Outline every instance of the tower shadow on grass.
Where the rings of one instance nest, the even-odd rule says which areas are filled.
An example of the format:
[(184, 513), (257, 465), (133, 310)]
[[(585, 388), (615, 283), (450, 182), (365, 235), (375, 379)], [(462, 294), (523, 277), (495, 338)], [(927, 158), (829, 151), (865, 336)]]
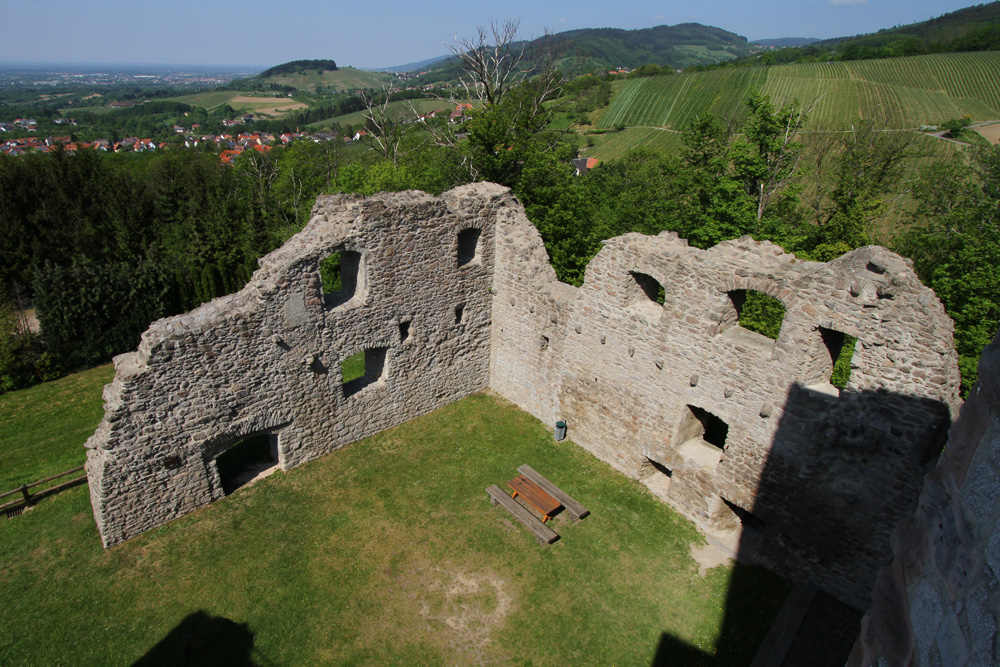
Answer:
[(203, 666), (228, 667), (258, 667), (252, 656), (254, 650), (254, 635), (246, 623), (240, 624), (226, 618), (213, 616), (200, 610), (187, 616), (165, 637), (134, 663), (132, 667), (184, 666), (189, 667)]
[[(744, 524), (737, 548), (738, 563), (760, 563), (795, 584), (769, 633), (760, 625), (773, 623), (754, 608), (761, 606), (760, 576), (747, 565), (736, 564), (727, 593), (722, 624), (713, 652), (704, 651), (666, 633), (662, 634), (651, 667), (735, 667), (752, 664), (756, 667), (825, 667), (845, 664), (855, 639), (879, 568), (891, 560), (890, 535), (895, 526), (913, 512), (926, 474), (935, 463), (946, 440), (951, 421), (949, 407), (940, 401), (885, 391), (844, 391), (839, 398), (802, 386), (792, 386), (787, 396), (752, 507), (734, 509)], [(731, 507), (725, 488), (716, 489)], [(765, 632), (764, 649), (754, 658)]]

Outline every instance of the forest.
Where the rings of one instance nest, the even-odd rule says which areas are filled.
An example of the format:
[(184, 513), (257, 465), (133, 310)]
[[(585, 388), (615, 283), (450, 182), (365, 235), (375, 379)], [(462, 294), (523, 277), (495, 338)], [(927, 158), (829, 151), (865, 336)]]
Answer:
[[(415, 189), (437, 194), (462, 183), (489, 180), (511, 187), (540, 232), (560, 280), (580, 285), (586, 265), (606, 238), (633, 231), (651, 235), (670, 229), (702, 249), (746, 234), (773, 242), (804, 259), (826, 261), (871, 242), (872, 224), (907, 190), (917, 203), (891, 248), (911, 258), (920, 278), (938, 294), (955, 323), (964, 392), (975, 382), (978, 354), (1000, 325), (1000, 149), (971, 148), (948, 162), (933, 162), (915, 183), (903, 182), (903, 160), (915, 151), (909, 134), (885, 131), (865, 120), (806, 147), (798, 138), (810, 119), (800, 104), (775, 105), (768, 96), (751, 90), (736, 121), (700, 115), (685, 130), (681, 150), (668, 153), (638, 148), (581, 176), (574, 176), (575, 136), (551, 123), (555, 113), (589, 98), (606, 99), (607, 89), (598, 83), (566, 83), (554, 68), (505, 88), (492, 102), (479, 104), (464, 125), (405, 123), (380, 114), (378, 104), (368, 106), (369, 151), (351, 151), (340, 141), (295, 143), (264, 153), (249, 151), (231, 167), (210, 151), (177, 149), (142, 155), (117, 155), (88, 151), (0, 157), (0, 364), (0, 391), (15, 389), (98, 363), (136, 347), (141, 332), (155, 319), (182, 312), (245, 285), (260, 258), (302, 228), (317, 194)], [(28, 333), (18, 312), (31, 301), (41, 324), (41, 335)], [(759, 313), (763, 330), (772, 314)]]

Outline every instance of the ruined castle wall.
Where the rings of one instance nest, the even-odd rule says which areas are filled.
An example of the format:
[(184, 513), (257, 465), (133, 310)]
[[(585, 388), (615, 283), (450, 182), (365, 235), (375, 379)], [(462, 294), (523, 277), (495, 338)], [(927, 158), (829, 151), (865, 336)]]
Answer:
[[(215, 458), (235, 442), (255, 433), (276, 434), (279, 465), (286, 469), (488, 387), (550, 424), (565, 418), (572, 440), (650, 488), (706, 531), (728, 535), (747, 525), (764, 533), (754, 556), (794, 579), (812, 582), (862, 608), (878, 567), (887, 561), (890, 528), (912, 509), (926, 464), (936, 456), (957, 400), (958, 375), (950, 322), (932, 292), (920, 285), (906, 261), (881, 248), (867, 246), (826, 264), (801, 261), (770, 244), (740, 238), (702, 251), (667, 233), (652, 238), (632, 233), (609, 241), (588, 267), (582, 288), (558, 283), (537, 231), (506, 189), (486, 183), (451, 190), (439, 199), (418, 193), (383, 194), (373, 198), (321, 197), (306, 228), (265, 259), (245, 290), (149, 327), (137, 352), (116, 358), (116, 379), (105, 389), (106, 416), (88, 444), (88, 475), (95, 514), (105, 545), (112, 545), (223, 496)], [(777, 341), (739, 327), (737, 313), (745, 289), (769, 294), (783, 302), (786, 312)], [(324, 296), (317, 266), (334, 251), (358, 271), (355, 289)], [(359, 392), (344, 386), (339, 362), (360, 350), (370, 350), (382, 363)], [(851, 381), (843, 392), (828, 384), (838, 336), (857, 336)]]
[(916, 511), (902, 521), (891, 538), (895, 560), (880, 571), (872, 596), (872, 607), (862, 622), (861, 634), (848, 663), (851, 667), (880, 665), (926, 667), (939, 665), (980, 666), (1000, 664), (997, 628), (1000, 621), (1000, 333), (984, 351), (979, 364), (979, 378), (949, 434), (948, 444), (937, 465), (926, 478)]
[[(896, 521), (912, 507), (926, 462), (936, 454), (957, 401), (958, 374), (949, 320), (932, 292), (921, 285), (905, 261), (882, 248), (866, 247), (827, 264), (800, 261), (771, 244), (742, 239), (699, 251), (671, 233), (652, 238), (632, 233), (609, 241), (588, 267), (582, 288), (557, 284), (549, 271), (538, 271), (519, 243), (507, 243), (503, 224), (498, 235), (498, 267), (510, 263), (512, 275), (498, 271), (493, 311), (494, 333), (490, 387), (545, 421), (567, 420), (570, 438), (632, 477), (671, 475), (657, 490), (672, 505), (705, 529), (725, 531), (740, 525), (737, 512), (748, 513), (765, 534), (756, 559), (780, 568), (792, 578), (812, 581), (862, 609), (878, 568), (888, 557), (888, 535)], [(731, 293), (742, 289), (763, 292), (781, 300), (787, 311), (777, 341), (739, 327)], [(858, 337), (850, 385), (841, 393), (828, 383), (834, 362), (820, 328)], [(693, 413), (706, 410), (729, 426), (723, 451), (699, 438)], [(653, 278), (664, 291), (662, 307), (638, 283)]]
[[(265, 258), (245, 290), (213, 301), (185, 315), (155, 322), (145, 334), (137, 352), (116, 357), (116, 377), (105, 389), (106, 416), (89, 442), (87, 469), (95, 514), (105, 546), (115, 544), (223, 496), (214, 458), (240, 439), (259, 433), (277, 433), (279, 466), (286, 469), (486, 388), (489, 366), (494, 219), (502, 188), (484, 187), (472, 194), (454, 190), (442, 201), (420, 193), (399, 193), (372, 200), (344, 197), (320, 197), (308, 227)], [(324, 297), (318, 263), (338, 250), (361, 259), (354, 293)], [(384, 351), (384, 372), (365, 388), (347, 395), (339, 362), (363, 349)], [(482, 230), (473, 249), (458, 247), (460, 232), (472, 228)], [(459, 251), (467, 254), (459, 267)]]

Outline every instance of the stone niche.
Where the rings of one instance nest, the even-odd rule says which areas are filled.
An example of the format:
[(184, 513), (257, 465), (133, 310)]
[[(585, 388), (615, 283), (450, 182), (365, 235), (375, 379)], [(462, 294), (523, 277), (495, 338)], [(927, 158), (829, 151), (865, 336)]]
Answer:
[[(922, 474), (935, 457), (957, 404), (958, 371), (951, 324), (933, 293), (921, 285), (905, 260), (880, 247), (864, 247), (829, 263), (804, 262), (770, 244), (744, 238), (699, 251), (674, 235), (627, 235), (609, 240), (588, 266), (582, 288), (558, 282), (538, 233), (508, 190), (489, 183), (459, 187), (437, 198), (414, 192), (362, 197), (320, 197), (307, 227), (266, 258), (244, 290), (149, 327), (137, 352), (116, 357), (116, 379), (105, 389), (106, 417), (88, 444), (88, 472), (95, 517), (107, 547), (221, 497), (214, 461), (229, 444), (260, 432), (275, 437), (278, 466), (287, 469), (488, 387), (548, 424), (565, 418), (571, 439), (627, 475), (646, 481), (661, 498), (707, 531), (738, 531), (750, 522), (761, 535), (751, 556), (795, 579), (814, 583), (861, 609), (879, 566), (888, 560), (890, 528), (914, 506)], [(779, 299), (786, 312), (776, 341), (738, 326), (738, 310), (750, 290)], [(856, 339), (850, 382), (840, 391), (828, 383), (834, 362), (848, 335)], [(324, 293), (318, 264), (339, 252), (342, 281), (338, 292)], [(344, 384), (340, 362), (366, 350), (363, 380)]]

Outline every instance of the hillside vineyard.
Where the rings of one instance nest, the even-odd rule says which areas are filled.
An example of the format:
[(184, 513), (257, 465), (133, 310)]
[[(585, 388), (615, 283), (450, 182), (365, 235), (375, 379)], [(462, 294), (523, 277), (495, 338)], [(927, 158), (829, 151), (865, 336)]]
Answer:
[[(699, 251), (672, 234), (612, 238), (589, 265), (582, 288), (557, 282), (538, 233), (510, 192), (495, 184), (475, 184), (451, 190), (438, 199), (415, 191), (364, 198), (344, 195), (320, 197), (306, 228), (264, 259), (247, 287), (184, 315), (157, 321), (146, 331), (136, 352), (116, 357), (116, 379), (105, 388), (106, 416), (87, 444), (91, 500), (103, 543), (111, 546), (224, 496), (216, 458), (250, 436), (270, 436), (278, 466), (288, 469), (487, 388), (550, 424), (565, 419), (571, 439), (627, 475), (643, 481), (666, 502), (710, 533), (756, 532), (752, 557), (796, 580), (812, 582), (863, 610), (880, 566), (891, 559), (889, 532), (914, 506), (927, 464), (938, 455), (957, 405), (959, 380), (950, 321), (932, 291), (922, 286), (905, 260), (880, 247), (863, 247), (826, 264), (801, 261), (776, 246), (744, 238)], [(776, 341), (739, 326), (739, 310), (751, 290), (780, 299), (786, 311)], [(857, 338), (849, 383), (840, 391), (829, 382), (835, 360), (850, 337)], [(325, 292), (319, 266), (332, 255), (339, 260), (340, 285)], [(363, 351), (364, 374), (345, 383), (340, 363)]]

